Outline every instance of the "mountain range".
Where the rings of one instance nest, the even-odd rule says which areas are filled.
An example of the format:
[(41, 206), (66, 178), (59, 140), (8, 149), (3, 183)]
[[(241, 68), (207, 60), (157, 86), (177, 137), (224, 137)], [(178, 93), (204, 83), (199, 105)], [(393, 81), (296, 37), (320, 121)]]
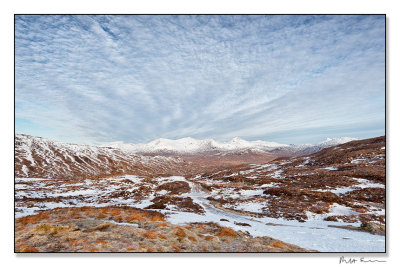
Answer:
[(293, 155), (300, 155), (309, 154), (320, 151), (321, 149), (336, 145), (342, 144), (347, 142), (356, 140), (356, 138), (345, 137), (337, 138), (328, 138), (321, 142), (314, 144), (291, 145), (259, 140), (255, 141), (249, 141), (236, 137), (226, 142), (219, 142), (212, 139), (196, 139), (188, 137), (175, 140), (161, 138), (144, 144), (135, 144), (120, 142), (114, 142), (101, 145), (101, 147), (110, 147), (138, 154), (172, 154), (183, 155), (205, 153), (238, 153), (246, 151), (246, 152), (259, 153), (273, 153)]
[(110, 143), (99, 146), (82, 145), (58, 142), (39, 137), (35, 137), (23, 134), (15, 134), (15, 175), (19, 177), (62, 177), (67, 178), (89, 176), (114, 175), (126, 173), (142, 175), (153, 174), (185, 173), (196, 172), (200, 169), (210, 169), (248, 163), (264, 163), (278, 157), (304, 155), (317, 152), (324, 148), (354, 140), (353, 138), (328, 139), (323, 142), (313, 145), (309, 144), (303, 145), (289, 145), (263, 141), (247, 141), (236, 137), (227, 142), (220, 142), (210, 139), (200, 140), (192, 138), (184, 138), (176, 140), (158, 139), (146, 144), (128, 144), (121, 142)]

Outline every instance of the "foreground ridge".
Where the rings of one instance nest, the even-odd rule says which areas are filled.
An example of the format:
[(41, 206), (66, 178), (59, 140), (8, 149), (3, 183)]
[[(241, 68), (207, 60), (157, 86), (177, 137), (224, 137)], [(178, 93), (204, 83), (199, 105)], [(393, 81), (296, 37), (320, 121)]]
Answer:
[(311, 252), (307, 250), (269, 237), (259, 237), (255, 238), (245, 233), (220, 226), (214, 223), (193, 223), (181, 225), (176, 225), (166, 222), (163, 215), (157, 212), (137, 209), (129, 207), (106, 207), (100, 208), (83, 207), (79, 208), (71, 208), (55, 209), (50, 212), (44, 211), (38, 214), (21, 218), (16, 220), (16, 252), (158, 252)]

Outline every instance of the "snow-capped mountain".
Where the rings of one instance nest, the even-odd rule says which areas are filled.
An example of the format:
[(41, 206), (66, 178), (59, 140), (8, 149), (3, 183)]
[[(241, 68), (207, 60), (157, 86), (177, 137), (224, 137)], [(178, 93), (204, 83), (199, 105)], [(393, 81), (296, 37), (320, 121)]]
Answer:
[(240, 138), (236, 137), (227, 142), (219, 142), (212, 139), (207, 139), (201, 140), (188, 137), (175, 140), (161, 138), (152, 141), (146, 144), (128, 144), (121, 142), (110, 143), (102, 145), (102, 147), (108, 147), (117, 148), (136, 153), (168, 153), (189, 154), (209, 152), (250, 150), (257, 150), (265, 152), (278, 147), (284, 147), (288, 145), (273, 142), (259, 141), (247, 141)]
[(256, 152), (276, 152), (300, 154), (314, 153), (324, 148), (356, 140), (355, 138), (344, 137), (338, 138), (328, 138), (324, 141), (316, 144), (292, 145), (282, 144), (260, 140), (256, 141), (247, 141), (238, 137), (236, 137), (226, 142), (219, 142), (212, 139), (207, 139), (201, 140), (188, 137), (175, 140), (160, 138), (145, 144), (132, 144), (120, 142), (107, 143), (101, 146), (121, 149), (121, 150), (139, 154), (154, 154), (161, 153), (184, 154), (190, 154), (214, 152), (229, 152), (233, 153), (247, 151)]
[(284, 147), (279, 147), (269, 151), (272, 153), (278, 153), (276, 154), (295, 156), (302, 155), (306, 155), (310, 154), (315, 153), (325, 148), (326, 148), (346, 143), (352, 141), (357, 140), (356, 138), (346, 137), (342, 137), (338, 138), (328, 138), (321, 142), (314, 144), (291, 145)]

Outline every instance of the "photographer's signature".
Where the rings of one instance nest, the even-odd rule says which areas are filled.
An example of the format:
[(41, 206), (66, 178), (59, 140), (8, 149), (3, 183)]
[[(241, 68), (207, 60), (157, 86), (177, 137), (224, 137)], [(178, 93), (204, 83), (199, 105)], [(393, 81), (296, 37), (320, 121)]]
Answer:
[(386, 260), (370, 259), (368, 259), (364, 257), (356, 258), (351, 258), (353, 257), (346, 258), (343, 256), (341, 256), (339, 260), (339, 264), (347, 264), (364, 263), (371, 263), (386, 262)]

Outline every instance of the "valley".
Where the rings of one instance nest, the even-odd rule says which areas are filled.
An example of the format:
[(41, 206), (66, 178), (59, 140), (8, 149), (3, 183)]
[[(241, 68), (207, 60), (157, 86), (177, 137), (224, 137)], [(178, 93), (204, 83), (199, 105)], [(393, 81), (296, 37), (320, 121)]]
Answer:
[[(215, 251), (240, 252), (385, 252), (385, 222), (386, 180), (385, 137), (337, 142), (330, 140), (324, 144), (292, 147), (290, 153), (287, 145), (260, 148), (260, 142), (255, 146), (236, 139), (225, 145), (216, 145), (211, 149), (188, 149), (179, 151), (150, 149), (140, 152), (126, 147), (72, 145), (24, 135), (16, 135), (15, 176), (16, 251), (110, 251), (119, 252), (140, 251), (159, 252), (180, 251), (211, 252)], [(144, 237), (149, 230), (153, 238)], [(105, 228), (95, 228), (103, 224), (108, 224)], [(87, 223), (92, 230), (87, 231)], [(237, 145), (232, 149), (232, 142)]]

